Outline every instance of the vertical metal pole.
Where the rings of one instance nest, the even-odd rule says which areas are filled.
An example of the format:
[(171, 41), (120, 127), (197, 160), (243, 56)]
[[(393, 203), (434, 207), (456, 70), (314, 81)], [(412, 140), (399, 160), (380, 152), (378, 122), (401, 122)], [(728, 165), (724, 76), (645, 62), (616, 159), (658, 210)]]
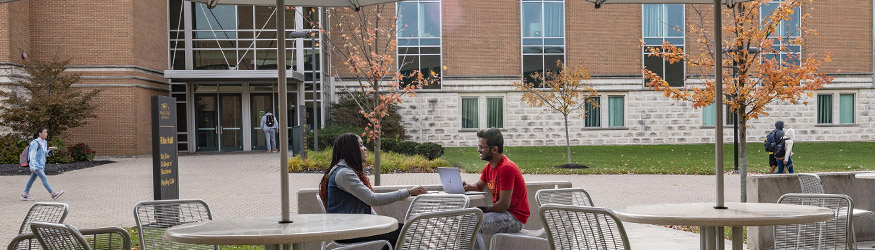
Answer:
[(716, 227), (715, 233), (716, 245), (716, 249), (720, 250), (724, 250), (725, 248), (725, 241), (724, 234), (725, 230), (724, 227)]
[(290, 218), (290, 210), (288, 164), (288, 133), (287, 129), (288, 121), (288, 109), (286, 71), (286, 66), (285, 21), (284, 0), (276, 0), (276, 14), (277, 40), (278, 48), (277, 53), (278, 63), (278, 89), (280, 112), (279, 111), (280, 143), (280, 161), (281, 189), (281, 219), (280, 223), (291, 223)]
[(317, 66), (316, 59), (317, 59), (316, 52), (316, 42), (318, 37), (318, 33), (310, 33), (311, 37), (312, 46), (311, 50), (312, 58), (312, 82), (313, 108), (314, 122), (313, 126), (314, 134), (314, 152), (318, 152), (318, 120), (317, 103), (318, 98), (317, 97), (316, 66)]
[(743, 237), (744, 239), (743, 227), (732, 227), (732, 250), (742, 250), (743, 246)]
[(723, 107), (723, 95), (722, 90), (723, 86), (722, 71), (722, 23), (721, 0), (714, 0), (714, 6), (713, 10), (714, 14), (715, 54), (715, 104), (717, 105), (715, 108), (716, 123), (715, 130), (716, 171), (717, 191), (717, 202), (715, 208), (722, 209), (726, 208), (724, 205), (724, 194), (723, 190), (724, 186), (723, 169)]

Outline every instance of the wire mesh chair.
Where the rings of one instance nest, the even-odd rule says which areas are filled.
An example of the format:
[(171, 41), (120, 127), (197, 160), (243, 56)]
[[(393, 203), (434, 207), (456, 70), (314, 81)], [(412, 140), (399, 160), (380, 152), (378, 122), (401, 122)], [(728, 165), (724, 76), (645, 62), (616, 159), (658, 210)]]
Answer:
[[(19, 235), (31, 233), (30, 223), (37, 221), (47, 222), (62, 223), (66, 217), (69, 211), (68, 205), (64, 203), (44, 202), (37, 202), (32, 205), (20, 226)], [(25, 240), (23, 239), (18, 241), (14, 249), (42, 249), (37, 241), (34, 237), (30, 237)]]
[(778, 203), (783, 204), (808, 205), (823, 207), (835, 211), (835, 218), (829, 221), (805, 224), (787, 225), (779, 225), (774, 228), (775, 249), (847, 249), (852, 250), (856, 249), (855, 244), (854, 231), (852, 225), (852, 217), (848, 216), (851, 212), (853, 208), (853, 202), (847, 195), (833, 194), (786, 194), (779, 198)]
[(30, 228), (42, 246), (47, 250), (92, 250), (80, 232), (75, 228), (69, 225), (54, 223), (36, 221), (31, 223), (30, 224)]
[(594, 206), (594, 205), (590, 196), (583, 188), (563, 188), (561, 189), (545, 189), (539, 190), (536, 194), (536, 199), (539, 205), (552, 204), (583, 206)]
[[(84, 229), (78, 230), (80, 232), (92, 249), (109, 250), (127, 250), (131, 249), (131, 236), (125, 229), (118, 227), (103, 227), (105, 228)], [(7, 249), (9, 250), (42, 249), (40, 245), (35, 243), (32, 248), (19, 248), (20, 243), (29, 241), (38, 242), (37, 237), (32, 233), (24, 233), (13, 238)]]
[(629, 240), (622, 223), (613, 212), (604, 208), (551, 204), (547, 204), (540, 207), (540, 214), (544, 223), (550, 248), (555, 250), (574, 249), (596, 249), (600, 250), (615, 249), (630, 249)]
[[(813, 194), (826, 194), (822, 180), (818, 175), (814, 174), (809, 174), (801, 173), (796, 175), (801, 185), (802, 193)], [(855, 217), (871, 219), (875, 220), (875, 212), (867, 210), (861, 209), (852, 209), (851, 215)]]
[(423, 213), (467, 208), (470, 202), (468, 197), (466, 195), (456, 194), (431, 194), (429, 195), (422, 195), (415, 197), (407, 211), (405, 217), (405, 221), (416, 215)]
[(483, 219), (483, 214), (481, 210), (477, 208), (460, 209), (443, 211), (421, 213), (411, 217), (405, 224), (400, 234), (394, 250), (428, 249), (445, 250), (468, 250), (473, 249), (475, 241), (479, 233), (481, 224)]
[(134, 214), (136, 221), (140, 244), (142, 250), (153, 249), (219, 249), (215, 246), (178, 243), (169, 241), (164, 236), (165, 231), (174, 226), (203, 221), (212, 220), (211, 212), (208, 205), (203, 200), (157, 200), (155, 201), (143, 201), (136, 204), (134, 208)]
[[(327, 242), (323, 241), (321, 244), (321, 250), (332, 249), (382, 249), (384, 245), (390, 249), (392, 248), (391, 243), (387, 241), (383, 240), (378, 240), (374, 241), (370, 241), (354, 243), (342, 243), (334, 241)], [(320, 195), (318, 193), (314, 196), (320, 207), (323, 214), (326, 214), (326, 209)]]

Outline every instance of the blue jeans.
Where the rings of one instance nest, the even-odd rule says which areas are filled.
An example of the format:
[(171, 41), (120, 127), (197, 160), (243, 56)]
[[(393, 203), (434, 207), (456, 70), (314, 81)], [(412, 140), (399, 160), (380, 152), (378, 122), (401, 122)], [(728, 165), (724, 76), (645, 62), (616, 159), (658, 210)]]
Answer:
[(787, 158), (787, 162), (786, 166), (784, 163), (784, 160), (780, 159), (776, 159), (778, 168), (777, 169), (776, 174), (781, 174), (784, 172), (785, 165), (789, 174), (790, 173), (795, 173), (792, 160), (792, 156)]
[(524, 224), (511, 214), (506, 211), (501, 213), (493, 212), (484, 213), (483, 220), (481, 226), (480, 233), (475, 241), (475, 250), (486, 250), (486, 245), (483, 238), (483, 234), (510, 233), (519, 233), (524, 226)]
[(265, 135), (266, 143), (266, 149), (269, 150), (277, 149), (276, 133), (276, 129), (269, 129), (263, 130), (263, 131)]
[(44, 169), (36, 169), (36, 171), (31, 173), (30, 177), (26, 185), (26, 187), (24, 191), (25, 193), (29, 193), (33, 183), (36, 179), (38, 176), (41, 180), (43, 185), (47, 190), (50, 193), (54, 193), (48, 182), (47, 177), (44, 172)]

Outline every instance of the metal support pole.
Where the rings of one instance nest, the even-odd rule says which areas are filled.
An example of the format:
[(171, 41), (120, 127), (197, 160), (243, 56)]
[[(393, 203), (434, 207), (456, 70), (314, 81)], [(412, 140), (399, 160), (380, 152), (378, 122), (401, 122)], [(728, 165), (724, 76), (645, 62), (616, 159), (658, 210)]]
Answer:
[(744, 239), (743, 227), (732, 227), (732, 250), (742, 250), (743, 246), (743, 237)]
[(725, 209), (724, 202), (724, 197), (723, 158), (723, 95), (722, 90), (723, 86), (722, 71), (722, 55), (721, 51), (722, 45), (722, 25), (721, 0), (714, 0), (714, 28), (715, 40), (714, 38), (715, 52), (715, 103), (716, 105), (715, 110), (716, 121), (715, 132), (715, 142), (717, 193), (717, 200), (715, 208), (720, 209)]
[(316, 42), (318, 37), (318, 33), (310, 33), (311, 37), (311, 41), (312, 67), (312, 82), (313, 108), (314, 122), (313, 126), (314, 138), (314, 152), (318, 152), (318, 123), (317, 100), (318, 100), (317, 95), (316, 69), (317, 64), (316, 61), (317, 58), (316, 53)]
[(291, 223), (290, 218), (290, 209), (288, 160), (288, 130), (287, 132), (288, 118), (286, 68), (285, 20), (284, 7), (284, 0), (276, 0), (276, 16), (277, 38), (278, 48), (277, 52), (278, 78), (277, 76), (278, 84), (280, 110), (279, 114), (280, 140), (280, 161), (281, 189), (281, 219), (280, 223)]

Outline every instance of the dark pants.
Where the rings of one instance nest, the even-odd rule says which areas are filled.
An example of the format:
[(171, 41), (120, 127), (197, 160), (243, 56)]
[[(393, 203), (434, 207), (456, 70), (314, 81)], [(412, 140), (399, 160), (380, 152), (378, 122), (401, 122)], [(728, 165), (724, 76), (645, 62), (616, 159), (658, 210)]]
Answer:
[[(342, 240), (337, 240), (337, 242), (346, 244), (353, 243), (365, 242), (369, 241), (384, 240), (389, 241), (392, 245), (392, 247), (395, 247), (398, 238), (403, 227), (403, 223), (398, 223), (398, 228), (391, 232), (384, 234), (377, 235), (365, 237), (357, 238)], [(391, 250), (384, 246), (382, 250)]]

